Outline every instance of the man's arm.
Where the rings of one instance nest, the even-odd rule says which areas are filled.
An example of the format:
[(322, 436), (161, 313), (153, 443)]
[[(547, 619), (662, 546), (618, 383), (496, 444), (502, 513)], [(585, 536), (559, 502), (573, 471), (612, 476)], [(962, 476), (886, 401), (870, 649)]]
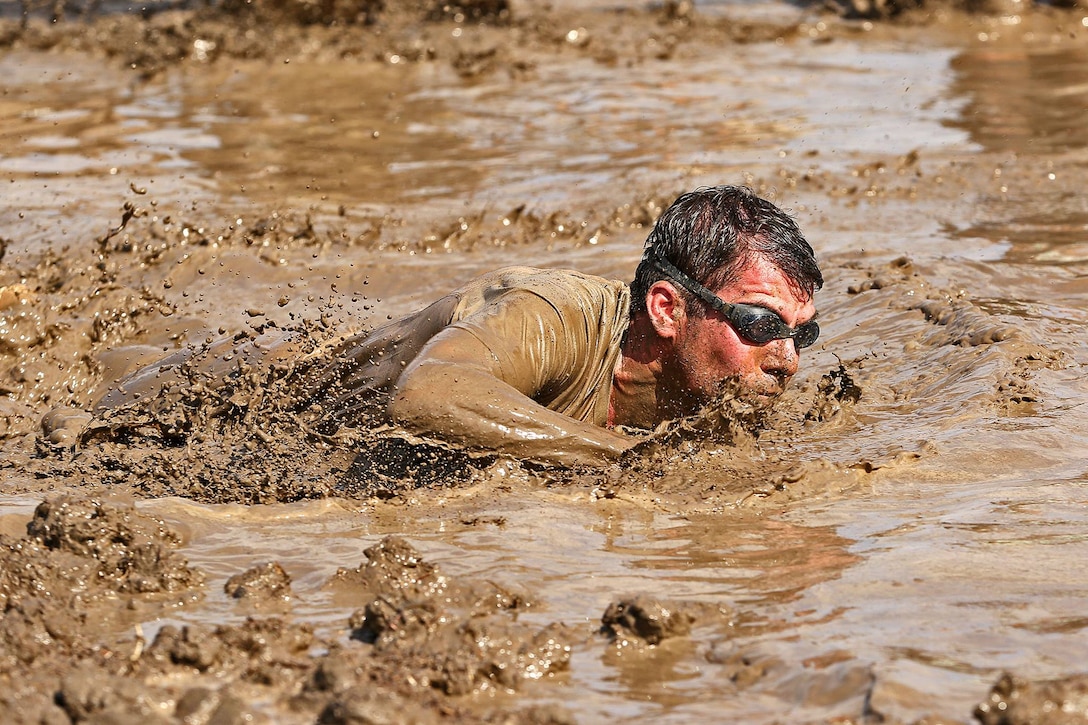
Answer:
[(613, 462), (636, 441), (619, 434), (551, 410), (530, 398), (568, 365), (567, 358), (578, 355), (578, 350), (560, 349), (565, 345), (563, 324), (552, 307), (531, 294), (514, 294), (482, 314), (484, 318), (466, 326), (453, 325), (435, 336), (401, 376), (388, 412), (394, 421), (413, 432), (431, 435), (475, 449), (486, 449), (544, 463), (600, 466)]

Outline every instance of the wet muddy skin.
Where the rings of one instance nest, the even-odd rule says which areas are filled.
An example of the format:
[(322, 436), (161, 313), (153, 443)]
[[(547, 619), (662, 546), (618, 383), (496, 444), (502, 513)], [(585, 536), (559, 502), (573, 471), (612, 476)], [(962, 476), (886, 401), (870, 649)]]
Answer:
[[(48, 22), (48, 11), (0, 26), (0, 482), (0, 721), (18, 723), (698, 722), (1084, 723), (1088, 535), (1084, 325), (1088, 320), (1088, 124), (1088, 10), (1019, 4), (925, 8), (885, 20), (845, 20), (809, 7), (718, 3), (518, 3), (298, 5), (288, 1)], [(608, 471), (551, 470), (381, 431), (325, 431), (291, 401), (292, 359), (239, 355), (214, 379), (187, 361), (161, 380), (161, 391), (107, 412), (95, 403), (123, 375), (178, 351), (271, 349), (288, 333), (303, 347), (325, 345), (418, 308), (481, 272), (511, 264), (566, 267), (627, 281), (651, 222), (679, 192), (716, 183), (744, 183), (793, 212), (818, 254), (828, 283), (817, 296), (822, 337), (804, 356), (796, 381), (770, 416), (727, 405), (663, 427)]]

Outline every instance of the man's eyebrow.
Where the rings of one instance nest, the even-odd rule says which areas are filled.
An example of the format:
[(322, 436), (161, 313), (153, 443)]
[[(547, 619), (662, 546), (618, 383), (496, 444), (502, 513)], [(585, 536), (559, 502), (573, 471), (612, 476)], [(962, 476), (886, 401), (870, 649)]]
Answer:
[[(761, 307), (773, 312), (784, 320), (781, 309), (762, 302), (754, 302), (736, 301), (731, 304), (740, 304)], [(800, 325), (815, 321), (819, 318), (819, 310), (816, 310), (810, 318), (798, 323)], [(766, 293), (752, 292), (755, 294), (768, 294)], [(741, 295), (742, 299), (747, 293)], [(767, 296), (775, 297), (773, 294)]]
[[(770, 306), (757, 303), (732, 303), (735, 305), (750, 305), (754, 307), (763, 307), (764, 309), (768, 309), (776, 315), (784, 322), (787, 318), (782, 317), (782, 313), (780, 309), (776, 309)], [(812, 317), (797, 323), (800, 324), (807, 324), (810, 322), (815, 322), (819, 315), (819, 310), (815, 310)]]

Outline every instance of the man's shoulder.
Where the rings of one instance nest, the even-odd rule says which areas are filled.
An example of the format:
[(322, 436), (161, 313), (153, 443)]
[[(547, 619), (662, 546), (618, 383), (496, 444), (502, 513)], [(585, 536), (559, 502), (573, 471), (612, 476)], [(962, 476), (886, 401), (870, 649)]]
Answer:
[(538, 292), (546, 292), (558, 289), (583, 290), (607, 290), (615, 292), (626, 291), (627, 283), (569, 269), (553, 268), (543, 268), (524, 266), (510, 266), (501, 268), (481, 278), (486, 281), (486, 286), (528, 290)]
[(629, 291), (626, 283), (572, 270), (518, 266), (508, 266), (493, 271), (476, 278), (455, 293), (459, 300), (457, 319), (463, 319), (467, 315), (520, 292), (541, 299), (563, 316), (571, 314), (625, 317), (629, 306)]

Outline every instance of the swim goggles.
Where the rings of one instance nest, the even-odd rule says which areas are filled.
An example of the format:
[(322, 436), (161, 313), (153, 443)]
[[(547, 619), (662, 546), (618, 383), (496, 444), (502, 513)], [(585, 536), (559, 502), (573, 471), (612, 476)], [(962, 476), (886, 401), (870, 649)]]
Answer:
[(796, 349), (809, 347), (816, 342), (820, 332), (818, 324), (813, 320), (793, 328), (789, 327), (776, 312), (768, 308), (756, 305), (726, 302), (663, 258), (651, 248), (646, 251), (647, 259), (661, 272), (668, 276), (726, 318), (740, 336), (758, 345), (762, 345), (778, 339), (793, 339)]

